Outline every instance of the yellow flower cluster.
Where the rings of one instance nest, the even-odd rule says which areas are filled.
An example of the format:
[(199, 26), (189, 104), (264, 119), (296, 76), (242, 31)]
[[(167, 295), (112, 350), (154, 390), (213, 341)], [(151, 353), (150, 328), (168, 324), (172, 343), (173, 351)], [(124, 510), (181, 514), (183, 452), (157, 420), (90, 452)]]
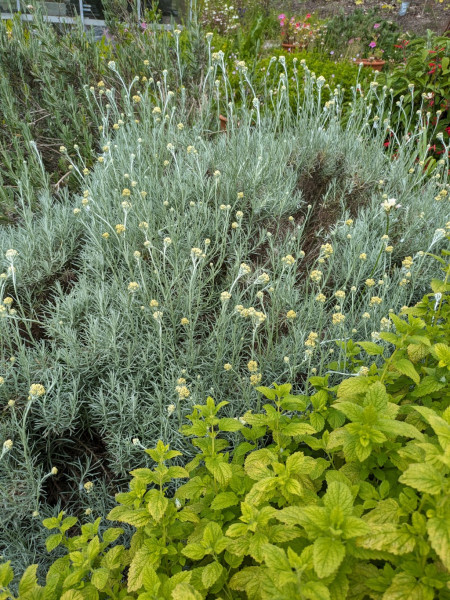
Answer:
[(371, 296), (370, 303), (372, 305), (378, 305), (382, 303), (382, 298), (381, 298), (377, 296), (373, 296), (372, 298)]
[(334, 294), (337, 299), (344, 299), (346, 295), (346, 294), (344, 290), (339, 290), (334, 293), (336, 294)]
[(319, 293), (315, 298), (317, 302), (324, 303), (326, 301), (326, 297), (323, 293)]
[(320, 282), (321, 279), (323, 274), (322, 271), (318, 270), (314, 270), (310, 273), (310, 277), (312, 281), (317, 283)]
[(346, 317), (340, 312), (336, 312), (335, 314), (334, 312), (332, 319), (333, 325), (338, 325), (344, 322)]
[(201, 258), (205, 258), (206, 256), (200, 248), (195, 247), (191, 249), (191, 255), (192, 257)]
[(239, 273), (242, 275), (246, 275), (250, 274), (251, 270), (251, 268), (248, 264), (244, 263), (241, 263), (240, 266)]
[(318, 339), (318, 335), (317, 333), (312, 331), (308, 336), (308, 337), (305, 342), (304, 345), (308, 347), (315, 347), (316, 345), (316, 340)]
[(296, 259), (291, 255), (287, 255), (281, 259), (281, 262), (286, 265), (291, 266), (294, 264)]
[(257, 361), (253, 360), (250, 360), (247, 365), (248, 370), (252, 373), (254, 373), (258, 371), (258, 365)]
[(39, 397), (45, 395), (46, 391), (43, 385), (39, 384), (32, 384), (29, 390), (29, 398), (34, 398)]
[(373, 279), (369, 278), (370, 279), (367, 279), (365, 283), (367, 287), (373, 287), (375, 285), (375, 281)]
[(231, 294), (227, 291), (223, 291), (220, 296), (221, 302), (226, 302), (231, 299)]
[(256, 281), (256, 283), (261, 284), (267, 284), (270, 280), (270, 276), (266, 273), (262, 273), (258, 278)]
[(255, 386), (259, 384), (261, 381), (262, 377), (261, 373), (255, 373), (250, 376), (250, 381), (251, 385)]
[(122, 224), (118, 224), (114, 226), (117, 233), (119, 235), (125, 231), (125, 226)]
[(407, 270), (409, 270), (413, 264), (413, 258), (410, 256), (406, 256), (402, 262), (402, 266)]
[(182, 400), (187, 398), (190, 396), (190, 392), (186, 385), (177, 385), (175, 389), (178, 394), (180, 400)]
[(225, 363), (224, 366), (224, 370), (228, 371), (232, 370), (232, 365), (229, 363)]
[(189, 324), (189, 320), (185, 317), (183, 317), (180, 321), (181, 325), (185, 326)]
[(321, 246), (320, 255), (323, 259), (328, 259), (333, 253), (333, 248), (331, 244), (328, 243)]
[(266, 319), (266, 315), (262, 312), (257, 310), (253, 307), (246, 308), (241, 305), (236, 305), (235, 310), (241, 317), (246, 318), (252, 318), (256, 325), (262, 324)]
[(134, 293), (138, 290), (140, 286), (138, 282), (133, 281), (128, 284), (128, 290), (130, 293)]
[(297, 317), (297, 313), (293, 310), (289, 310), (286, 315), (287, 319), (292, 320), (296, 318)]

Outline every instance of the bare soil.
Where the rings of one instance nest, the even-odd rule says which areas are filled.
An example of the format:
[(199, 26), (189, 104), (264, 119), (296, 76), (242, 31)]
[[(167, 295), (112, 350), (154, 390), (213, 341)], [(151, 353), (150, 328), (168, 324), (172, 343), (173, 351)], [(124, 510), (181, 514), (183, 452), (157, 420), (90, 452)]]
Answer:
[[(402, 27), (403, 31), (409, 31), (420, 35), (425, 34), (428, 28), (437, 33), (442, 34), (450, 27), (450, 0), (445, 0), (441, 3), (435, 0), (412, 0), (406, 15), (402, 17), (397, 16), (401, 3), (391, 0), (364, 0), (364, 4), (357, 6), (365, 10), (376, 9), (382, 18), (396, 22)], [(276, 5), (285, 12), (302, 14), (306, 12), (313, 12), (322, 18), (328, 18), (342, 11), (349, 14), (357, 8), (354, 0), (277, 0)]]

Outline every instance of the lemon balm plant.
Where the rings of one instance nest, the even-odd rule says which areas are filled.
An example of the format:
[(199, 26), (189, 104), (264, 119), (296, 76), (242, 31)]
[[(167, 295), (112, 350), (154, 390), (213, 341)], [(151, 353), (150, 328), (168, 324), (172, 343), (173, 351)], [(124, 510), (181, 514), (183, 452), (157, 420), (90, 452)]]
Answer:
[[(134, 531), (130, 543), (121, 543), (122, 527), (101, 528), (101, 518), (81, 525), (81, 532), (71, 533), (78, 519), (60, 514), (43, 522), (52, 533), (47, 539), (47, 550), (62, 546), (66, 553), (51, 565), (42, 588), (36, 580), (37, 564), (29, 567), (20, 581), (18, 597), (7, 588), (14, 575), (8, 562), (0, 567), (2, 598), (136, 598), (141, 600), (222, 598), (335, 600), (366, 597), (406, 600), (416, 597), (446, 600), (450, 581), (450, 550), (448, 530), (450, 519), (448, 447), (450, 427), (449, 372), (450, 367), (448, 262), (441, 257), (445, 279), (433, 279), (433, 292), (400, 315), (391, 314), (392, 332), (382, 334), (380, 342), (347, 343), (347, 378), (334, 386), (328, 376), (309, 379), (315, 390), (311, 395), (293, 395), (291, 384), (257, 388), (267, 399), (261, 411), (249, 411), (234, 419), (219, 415), (227, 403), (208, 398), (205, 405), (195, 405), (182, 432), (191, 438), (196, 451), (193, 459), (183, 467), (171, 463), (181, 455), (160, 440), (153, 449), (145, 450), (152, 464), (133, 470), (129, 490), (116, 496), (118, 504), (108, 515), (108, 520), (129, 525)], [(234, 451), (230, 452), (229, 434), (240, 436)]]
[[(38, 517), (52, 517), (61, 510), (105, 514), (111, 507), (111, 492), (124, 485), (127, 472), (143, 458), (131, 440), (138, 436), (148, 448), (159, 438), (183, 451), (183, 462), (194, 458), (194, 448), (179, 432), (187, 414), (209, 394), (227, 403), (223, 418), (234, 418), (261, 407), (261, 397), (254, 388), (279, 380), (292, 380), (297, 392), (309, 393), (311, 375), (324, 376), (331, 359), (336, 378), (347, 369), (346, 340), (378, 339), (392, 327), (386, 313), (418, 300), (436, 269), (426, 252), (435, 252), (446, 242), (449, 163), (443, 160), (431, 175), (422, 169), (420, 150), (430, 131), (420, 119), (412, 124), (410, 139), (400, 139), (395, 157), (384, 146), (387, 132), (399, 136), (391, 124), (396, 110), (390, 91), (374, 84), (366, 89), (358, 83), (352, 90), (348, 118), (342, 123), (343, 90), (295, 58), (273, 58), (270, 67), (279, 71), (275, 80), (268, 74), (258, 89), (242, 60), (236, 66), (242, 102), (235, 103), (222, 54), (213, 52), (209, 35), (205, 47), (209, 65), (196, 92), (197, 106), (167, 69), (157, 73), (142, 60), (143, 77), (128, 79), (114, 60), (107, 67), (112, 86), (85, 88), (86, 101), (102, 127), (94, 167), (77, 148), (61, 148), (59, 153), (82, 193), (55, 199), (43, 192), (38, 214), (29, 207), (27, 191), (33, 187), (26, 173), (20, 181), (20, 224), (0, 231), (2, 257), (0, 327), (2, 343), (0, 440), (13, 442), (0, 461), (2, 515), (1, 552), (21, 565), (39, 551), (42, 535)], [(46, 392), (26, 407), (31, 384), (41, 384)], [(218, 116), (222, 112), (230, 119), (227, 134), (218, 132)], [(59, 471), (39, 486), (36, 473), (46, 476), (54, 468)], [(227, 435), (232, 447), (238, 440), (231, 430)], [(174, 55), (180, 46), (171, 38)]]

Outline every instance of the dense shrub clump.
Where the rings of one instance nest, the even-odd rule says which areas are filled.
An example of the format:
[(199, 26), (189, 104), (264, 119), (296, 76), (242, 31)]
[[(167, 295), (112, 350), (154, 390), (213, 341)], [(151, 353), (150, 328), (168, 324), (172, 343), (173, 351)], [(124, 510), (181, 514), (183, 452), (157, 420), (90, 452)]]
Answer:
[[(70, 195), (66, 189), (55, 198), (45, 181), (35, 210), (35, 174), (22, 165), (17, 184), (17, 224), (0, 229), (0, 334), (2, 341), (0, 438), (4, 444), (0, 465), (1, 553), (20, 567), (42, 554), (43, 532), (39, 521), (60, 512), (106, 514), (112, 506), (112, 493), (124, 487), (129, 469), (145, 464), (134, 437), (150, 448), (158, 438), (182, 450), (185, 462), (196, 455), (191, 442), (179, 434), (186, 417), (208, 394), (227, 402), (224, 418), (233, 419), (248, 410), (260, 411), (261, 399), (255, 388), (281, 379), (291, 381), (296, 391), (309, 395), (311, 375), (346, 377), (348, 339), (376, 341), (393, 327), (387, 313), (419, 300), (437, 268), (426, 253), (438, 251), (447, 238), (448, 157), (425, 169), (431, 125), (418, 114), (406, 138), (394, 127), (397, 111), (391, 92), (376, 85), (352, 87), (345, 99), (344, 90), (292, 57), (276, 59), (277, 79), (262, 81), (257, 93), (246, 63), (236, 64), (240, 99), (234, 102), (230, 75), (221, 52), (212, 52), (211, 36), (207, 36), (205, 74), (192, 93), (180, 85), (186, 75), (180, 31), (171, 40), (175, 71), (154, 71), (147, 58), (142, 60), (142, 76), (126, 78), (119, 61), (108, 60), (105, 78), (85, 90), (85, 100), (98, 125), (98, 146), (90, 149), (89, 159), (78, 145), (58, 147), (59, 159), (81, 192)], [(219, 114), (227, 117), (227, 133), (219, 131)], [(396, 136), (396, 148), (385, 148), (386, 135)], [(236, 432), (228, 432), (230, 449), (239, 444)]]
[[(450, 498), (449, 489), (450, 399), (448, 376), (450, 366), (448, 285), (448, 266), (445, 281), (433, 280), (433, 291), (414, 307), (389, 316), (394, 331), (380, 334), (381, 342), (345, 343), (347, 377), (338, 385), (332, 385), (329, 376), (309, 378), (313, 389), (309, 395), (291, 395), (292, 385), (257, 388), (268, 399), (262, 410), (245, 412), (237, 419), (218, 415), (228, 402), (208, 399), (205, 405), (195, 405), (182, 430), (196, 448), (195, 456), (184, 467), (171, 464), (181, 454), (159, 440), (155, 448), (146, 450), (151, 465), (133, 470), (129, 490), (116, 496), (118, 504), (108, 515), (108, 520), (132, 525), (134, 532), (129, 544), (118, 543), (124, 530), (118, 527), (101, 528), (101, 517), (81, 526), (81, 532), (72, 533), (78, 519), (60, 514), (43, 522), (45, 527), (55, 532), (46, 539), (49, 552), (61, 545), (67, 552), (49, 568), (43, 588), (36, 583), (36, 565), (30, 566), (21, 579), (18, 598), (74, 599), (104, 598), (196, 600), (218, 598), (339, 600), (372, 598), (404, 600), (419, 598), (434, 600), (447, 598), (450, 581)], [(8, 563), (0, 566), (0, 585), (5, 599), (17, 597), (6, 589), (14, 575)], [(233, 433), (240, 437), (232, 454), (226, 437)]]

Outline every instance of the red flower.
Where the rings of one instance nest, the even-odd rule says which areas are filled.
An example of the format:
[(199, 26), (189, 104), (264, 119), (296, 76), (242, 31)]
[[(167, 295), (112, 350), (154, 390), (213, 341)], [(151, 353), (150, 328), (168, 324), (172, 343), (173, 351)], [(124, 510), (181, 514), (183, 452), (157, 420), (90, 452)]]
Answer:
[(308, 13), (305, 18), (306, 19), (307, 19), (311, 18), (311, 14), (309, 13)]

